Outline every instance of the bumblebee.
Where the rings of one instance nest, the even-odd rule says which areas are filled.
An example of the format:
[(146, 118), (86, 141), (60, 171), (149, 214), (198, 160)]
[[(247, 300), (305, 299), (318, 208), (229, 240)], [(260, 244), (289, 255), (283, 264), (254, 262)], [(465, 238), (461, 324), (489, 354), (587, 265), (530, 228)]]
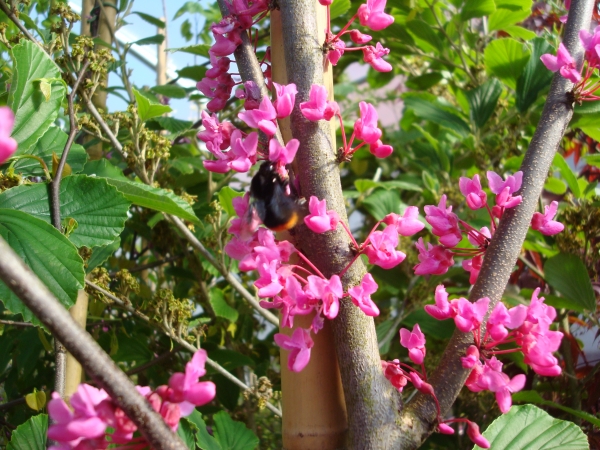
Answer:
[(275, 170), (274, 166), (271, 162), (267, 161), (260, 166), (258, 171), (252, 179), (250, 187), (250, 194), (252, 198), (252, 205), (261, 220), (265, 226), (274, 231), (284, 231), (292, 228), (297, 224), (299, 217), (299, 207), (297, 195), (290, 187), (288, 180), (284, 180)]

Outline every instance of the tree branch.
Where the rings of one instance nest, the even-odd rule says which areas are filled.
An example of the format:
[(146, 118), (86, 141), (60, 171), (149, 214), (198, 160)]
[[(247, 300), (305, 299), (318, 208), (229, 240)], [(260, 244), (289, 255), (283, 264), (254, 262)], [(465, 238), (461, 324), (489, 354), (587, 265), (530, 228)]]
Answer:
[(65, 309), (37, 277), (4, 240), (0, 237), (0, 278), (36, 316), (64, 345), (78, 360), (91, 378), (102, 387), (137, 426), (142, 434), (155, 449), (186, 450), (187, 448), (177, 435), (175, 435), (161, 417), (152, 408), (147, 400), (139, 394), (129, 379), (116, 365), (87, 332), (76, 324)]
[[(472, 290), (469, 298), (472, 302), (484, 297), (490, 298), (489, 312), (500, 301), (521, 250), (554, 156), (559, 147), (565, 130), (573, 114), (573, 102), (569, 97), (574, 85), (557, 73), (553, 78), (549, 93), (538, 125), (522, 164), (523, 178), (522, 188), (519, 192), (523, 199), (520, 205), (505, 212), (501, 221), (486, 252), (484, 262), (477, 281)], [(463, 333), (456, 330), (443, 355), (439, 366), (431, 378), (443, 415), (454, 402), (470, 371), (461, 367), (460, 356), (464, 355), (467, 347), (473, 343), (472, 335)], [(432, 431), (436, 418), (436, 408), (431, 396), (418, 394), (405, 410), (403, 417), (403, 428), (405, 433), (412, 437), (414, 445), (418, 446)], [(589, 30), (594, 0), (574, 0), (571, 5), (564, 40), (565, 45), (577, 63), (577, 67), (581, 68), (583, 61), (583, 50), (579, 41), (578, 34), (581, 29)]]
[(4, 0), (0, 0), (0, 8), (7, 16), (28, 39), (36, 45), (45, 53), (47, 53), (46, 51), (37, 39), (32, 35), (28, 31), (19, 20), (17, 16), (13, 13), (12, 9), (8, 6)]

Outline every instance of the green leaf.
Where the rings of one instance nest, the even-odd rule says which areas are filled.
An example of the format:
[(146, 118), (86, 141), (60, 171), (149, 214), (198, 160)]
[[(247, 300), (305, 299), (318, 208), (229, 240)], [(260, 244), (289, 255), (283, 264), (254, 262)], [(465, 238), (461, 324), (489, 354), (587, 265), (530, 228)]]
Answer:
[(161, 34), (157, 34), (149, 37), (143, 38), (132, 43), (132, 45), (134, 44), (142, 46), (145, 45), (159, 45), (163, 43), (165, 39), (165, 35)]
[(521, 112), (526, 111), (537, 99), (540, 92), (549, 86), (554, 74), (546, 68), (540, 60), (540, 55), (552, 52), (552, 48), (544, 38), (536, 38), (531, 43), (532, 49), (530, 58), (517, 82), (516, 95), (516, 103), (517, 109)]
[(177, 434), (182, 440), (188, 449), (195, 450), (196, 446), (195, 434), (198, 430), (195, 424), (194, 424), (184, 417), (182, 417), (179, 422), (179, 425), (177, 430)]
[(121, 240), (119, 236), (114, 242), (105, 246), (99, 247), (94, 247), (92, 250), (92, 255), (87, 262), (86, 273), (89, 273), (95, 268), (102, 264), (120, 248)]
[(195, 410), (186, 418), (197, 426), (198, 430), (196, 434), (196, 438), (198, 446), (203, 450), (222, 450), (222, 448), (212, 435), (211, 436), (207, 429), (206, 423), (202, 417), (201, 413)]
[(140, 183), (128, 180), (106, 178), (107, 182), (118, 189), (130, 202), (143, 207), (173, 215), (198, 224), (199, 220), (193, 211), (192, 206), (180, 197), (171, 192), (161, 188), (157, 188)]
[[(78, 226), (69, 237), (70, 241), (78, 247), (85, 246), (89, 248), (111, 244), (123, 230), (130, 204), (117, 190), (103, 179), (84, 175), (73, 175), (63, 179), (60, 186), (61, 214), (62, 218), (71, 217), (77, 221)], [(8, 190), (0, 195), (0, 208), (11, 208), (26, 212), (51, 224), (51, 216), (48, 195), (48, 185), (41, 183), (33, 185), (22, 185)]]
[(587, 269), (583, 261), (578, 256), (571, 254), (561, 253), (547, 260), (544, 266), (545, 279), (553, 288), (559, 291), (562, 295), (579, 304), (588, 311), (595, 311), (596, 307), (596, 303), (595, 296)]
[(466, 122), (461, 117), (436, 103), (431, 102), (421, 97), (410, 95), (405, 95), (404, 98), (405, 108), (411, 109), (418, 117), (431, 121), (454, 131), (461, 136), (466, 137), (470, 132), (470, 128)]
[(496, 78), (491, 78), (478, 87), (465, 93), (469, 103), (471, 120), (478, 128), (482, 128), (489, 119), (493, 113), (499, 98), (502, 93), (502, 87), (500, 82)]
[(216, 316), (224, 318), (228, 320), (233, 323), (237, 321), (239, 314), (237, 310), (233, 308), (226, 302), (225, 297), (223, 291), (217, 288), (213, 288), (209, 293), (209, 297), (210, 303)]
[(139, 115), (141, 121), (144, 122), (149, 119), (160, 116), (164, 114), (172, 111), (172, 109), (168, 106), (156, 103), (151, 103), (149, 99), (144, 96), (137, 90), (133, 89), (134, 95), (135, 96)]
[[(588, 450), (589, 446), (586, 436), (578, 426), (571, 422), (555, 419), (547, 413), (533, 405), (524, 405), (522, 406), (512, 406), (509, 412), (496, 419), (482, 435), (490, 442), (491, 449), (512, 449), (517, 450), (521, 449), (534, 450)], [(473, 450), (482, 448), (474, 445)]]
[(561, 175), (567, 183), (573, 194), (577, 198), (581, 198), (582, 194), (577, 181), (577, 177), (564, 159), (564, 158), (560, 153), (556, 153), (556, 154), (553, 160), (553, 165), (560, 170)]
[(17, 429), (12, 432), (11, 439), (6, 448), (8, 450), (43, 450), (46, 448), (48, 424), (48, 418), (47, 414), (40, 414), (30, 418), (24, 423), (18, 426)]
[(164, 29), (166, 25), (164, 21), (152, 16), (145, 13), (139, 12), (133, 12), (130, 14), (135, 14), (145, 21), (159, 28)]
[(99, 160), (92, 160), (88, 161), (85, 165), (82, 173), (92, 176), (106, 178), (128, 180), (123, 174), (121, 170), (117, 167), (110, 163), (107, 159), (104, 158)]
[(466, 0), (466, 1), (461, 11), (460, 17), (462, 21), (465, 21), (473, 18), (477, 18), (490, 15), (496, 10), (496, 6), (494, 0)]
[(484, 56), (486, 71), (488, 75), (495, 76), (501, 80), (508, 86), (515, 90), (517, 81), (521, 74), (530, 57), (530, 52), (523, 44), (511, 38), (504, 38), (492, 41), (485, 49)]
[(170, 53), (181, 52), (188, 53), (205, 57), (207, 57), (209, 51), (211, 46), (207, 44), (195, 44), (197, 45), (192, 45), (184, 47), (176, 48), (170, 48), (165, 51)]
[(177, 119), (171, 117), (161, 116), (154, 119), (161, 127), (165, 129), (171, 133), (178, 134), (189, 129), (194, 122)]
[(229, 186), (225, 186), (220, 190), (218, 194), (219, 202), (221, 206), (227, 213), (230, 217), (234, 217), (236, 214), (232, 202), (233, 198), (242, 197), (246, 194), (243, 192), (236, 191)]
[(518, 23), (522, 21), (531, 15), (532, 4), (533, 0), (496, 0), (496, 11), (490, 15), (488, 26), (489, 31), (500, 30)]
[[(63, 151), (68, 138), (67, 134), (57, 127), (52, 125), (37, 142), (37, 143), (26, 150), (22, 150), (20, 146), (14, 156), (28, 154), (37, 156), (43, 159), (47, 166), (51, 169), (52, 163), (52, 152), (61, 155)], [(45, 176), (44, 172), (39, 162), (31, 158), (25, 158), (16, 161), (14, 165), (15, 171), (25, 176)], [(87, 160), (87, 154), (83, 146), (77, 144), (73, 144), (68, 155), (67, 162), (71, 167), (73, 173), (80, 172)]]
[(522, 402), (538, 404), (559, 409), (564, 411), (589, 422), (597, 427), (600, 427), (600, 418), (586, 412), (570, 408), (548, 400), (543, 399), (537, 391), (529, 390), (531, 391), (521, 391), (512, 395), (513, 402)]
[(215, 439), (220, 445), (223, 450), (253, 450), (258, 446), (259, 440), (253, 432), (247, 428), (244, 423), (234, 421), (225, 411), (221, 411), (214, 415), (213, 419), (215, 423), (214, 432)]
[(527, 41), (534, 39), (537, 36), (536, 33), (520, 26), (514, 25), (504, 27), (503, 31), (504, 31), (514, 38), (518, 38)]
[(217, 349), (211, 351), (211, 359), (215, 361), (220, 365), (225, 368), (229, 371), (231, 371), (237, 368), (246, 366), (249, 367), (255, 367), (256, 363), (253, 359), (236, 351), (224, 349)]
[(387, 214), (392, 213), (400, 214), (400, 197), (398, 192), (396, 191), (378, 189), (365, 199), (362, 204), (369, 213), (377, 220), (382, 220)]
[[(79, 289), (83, 289), (84, 275), (83, 262), (74, 245), (63, 235), (49, 224), (24, 212), (11, 209), (0, 209), (0, 235), (41, 280), (65, 308), (69, 308), (74, 304)], [(24, 321), (31, 322), (38, 324), (39, 322), (20, 300), (4, 283), (0, 282), (0, 298), (7, 309), (16, 314), (22, 314)]]
[(427, 335), (441, 340), (445, 340), (450, 338), (455, 330), (455, 326), (453, 320), (445, 320), (441, 321), (436, 319), (431, 316), (422, 308), (412, 312), (405, 318), (401, 322), (402, 325), (411, 329), (417, 323), (419, 323), (421, 330)]
[(600, 154), (589, 154), (585, 156), (586, 163), (595, 167), (600, 167)]
[(426, 90), (436, 85), (443, 79), (443, 75), (439, 72), (431, 72), (416, 77), (410, 76), (407, 80), (405, 85), (411, 89), (418, 90)]
[(179, 77), (190, 79), (194, 81), (199, 81), (204, 78), (207, 67), (202, 65), (196, 65), (194, 66), (188, 66), (181, 69), (177, 70)]
[(150, 89), (155, 93), (162, 95), (166, 97), (173, 98), (181, 99), (186, 97), (186, 91), (181, 87), (177, 85), (171, 84), (164, 84), (166, 85), (155, 86)]
[(203, 13), (202, 5), (194, 1), (187, 1), (176, 13), (173, 18), (173, 20), (174, 20), (180, 17), (187, 12), (190, 13), (199, 13), (199, 14)]
[(413, 37), (420, 48), (427, 52), (431, 51), (440, 52), (442, 51), (443, 46), (439, 37), (433, 28), (429, 24), (422, 20), (411, 20), (406, 23), (407, 29)]
[(567, 185), (561, 180), (557, 178), (553, 177), (549, 177), (544, 185), (544, 189), (552, 193), (557, 195), (561, 195), (565, 194), (567, 189)]
[(330, 16), (332, 20), (347, 13), (351, 6), (350, 0), (334, 0), (330, 7)]
[(14, 46), (12, 50), (12, 55), (14, 63), (14, 73), (7, 104), (15, 114), (15, 121), (12, 136), (19, 144), (18, 151), (24, 153), (41, 138), (58, 116), (58, 112), (65, 95), (65, 86), (56, 82), (52, 89), (50, 100), (46, 101), (38, 83), (33, 80), (60, 78), (60, 71), (47, 54), (31, 42), (23, 39), (20, 43)]

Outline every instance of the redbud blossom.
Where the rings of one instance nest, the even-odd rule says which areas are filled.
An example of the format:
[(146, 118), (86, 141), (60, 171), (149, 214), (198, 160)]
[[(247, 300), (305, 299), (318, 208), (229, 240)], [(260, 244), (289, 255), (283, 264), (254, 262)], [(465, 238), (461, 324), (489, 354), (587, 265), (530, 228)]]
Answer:
[(346, 46), (344, 42), (340, 40), (336, 40), (332, 45), (332, 47), (327, 54), (327, 58), (331, 64), (335, 66), (338, 62), (342, 55), (344, 54)]
[(560, 43), (556, 56), (549, 54), (543, 54), (540, 58), (543, 63), (550, 71), (555, 72), (559, 71), (562, 76), (573, 83), (578, 83), (581, 79), (581, 75), (575, 66), (575, 61), (566, 48), (562, 43)]
[(477, 255), (471, 259), (463, 260), (461, 264), (464, 270), (470, 273), (469, 283), (473, 285), (476, 281), (482, 266), (483, 260), (483, 255)]
[(290, 115), (294, 106), (297, 92), (298, 92), (295, 84), (291, 83), (287, 85), (281, 85), (274, 82), (273, 84), (275, 88), (276, 98), (273, 105), (277, 111), (277, 118), (281, 119), (286, 117)]
[(302, 328), (296, 328), (291, 337), (284, 334), (278, 333), (274, 335), (274, 340), (279, 347), (290, 352), (288, 356), (288, 370), (295, 372), (301, 372), (310, 360), (311, 348), (315, 345), (310, 335), (310, 331)]
[(360, 284), (349, 289), (348, 291), (353, 303), (357, 306), (368, 316), (378, 316), (380, 312), (377, 306), (371, 298), (371, 295), (377, 291), (378, 286), (373, 277), (369, 272), (362, 279)]
[(467, 433), (468, 437), (477, 445), (482, 448), (490, 448), (490, 443), (486, 438), (482, 436), (479, 430), (479, 426), (475, 423), (470, 421), (468, 422)]
[(401, 345), (409, 350), (409, 357), (413, 363), (420, 365), (423, 363), (426, 352), (425, 346), (426, 340), (424, 335), (421, 331), (419, 324), (415, 324), (412, 331), (404, 328), (399, 329)]
[(460, 191), (466, 198), (467, 204), (470, 209), (475, 210), (479, 209), (485, 206), (487, 201), (487, 195), (482, 189), (479, 176), (477, 173), (472, 180), (466, 177), (460, 177), (459, 184)]
[(448, 425), (444, 423), (440, 423), (439, 425), (438, 423), (438, 431), (443, 434), (451, 435), (455, 432), (453, 428)]
[(430, 395), (434, 395), (434, 390), (432, 385), (428, 383), (421, 379), (421, 378), (418, 374), (414, 372), (410, 372), (409, 376), (411, 381), (417, 390), (424, 394)]
[(446, 195), (443, 194), (437, 207), (432, 205), (426, 205), (424, 208), (426, 214), (425, 219), (432, 227), (432, 233), (439, 237), (440, 243), (447, 247), (455, 247), (462, 239), (462, 234), (458, 225), (458, 217), (452, 211), (452, 206), (446, 207)]
[(303, 219), (309, 229), (316, 233), (324, 233), (324, 232), (336, 229), (339, 219), (338, 213), (333, 210), (326, 210), (326, 200), (324, 199), (320, 201), (315, 196), (311, 196), (309, 202), (309, 210), (310, 214)]
[(334, 101), (327, 101), (327, 90), (323, 85), (312, 84), (309, 94), (309, 101), (300, 103), (300, 108), (302, 113), (308, 120), (315, 121), (323, 119), (326, 120), (330, 120), (334, 115), (339, 114), (339, 105)]
[(296, 139), (291, 139), (285, 146), (281, 146), (278, 140), (273, 138), (269, 142), (269, 160), (273, 162), (284, 166), (288, 164), (291, 164), (295, 157), (297, 151), (299, 147), (299, 141)]
[(206, 374), (205, 365), (207, 358), (207, 352), (203, 349), (199, 349), (194, 354), (191, 360), (186, 364), (185, 373), (176, 372), (169, 378), (169, 385), (170, 391), (167, 400), (176, 403), (180, 403), (181, 415), (186, 416), (190, 414), (194, 410), (195, 406), (201, 406), (211, 401), (216, 396), (216, 387), (214, 383), (210, 381), (201, 382), (197, 380)]
[(359, 8), (357, 13), (361, 25), (369, 27), (372, 31), (379, 31), (394, 23), (394, 17), (384, 12), (387, 0), (367, 0), (366, 4), (362, 4)]
[(544, 214), (537, 212), (535, 212), (532, 218), (531, 225), (533, 229), (539, 231), (543, 234), (548, 236), (556, 234), (564, 230), (564, 225), (557, 221), (552, 220), (556, 216), (558, 205), (557, 201), (552, 201), (550, 205), (546, 205)]
[(500, 302), (494, 308), (487, 322), (487, 330), (494, 341), (501, 341), (505, 339), (508, 334), (507, 328), (512, 329), (520, 328), (527, 316), (527, 308), (523, 305), (519, 305), (508, 310), (504, 304)]
[(359, 31), (360, 30), (354, 29), (350, 31), (350, 37), (353, 42), (360, 45), (364, 44), (370, 41), (372, 38), (370, 35), (364, 34)]
[(408, 380), (407, 378), (399, 367), (399, 360), (394, 360), (392, 364), (382, 360), (381, 362), (384, 375), (397, 390), (401, 393)]
[(396, 250), (398, 243), (398, 233), (397, 228), (393, 225), (389, 225), (382, 231), (376, 231), (370, 234), (367, 240), (368, 244), (364, 251), (369, 260), (369, 264), (374, 264), (385, 269), (391, 269), (402, 262), (406, 256), (403, 252)]
[(362, 101), (359, 103), (360, 113), (360, 118), (355, 121), (354, 130), (357, 138), (363, 140), (369, 144), (376, 144), (383, 132), (378, 127), (378, 116), (375, 107), (371, 104)]
[(256, 155), (258, 140), (258, 133), (254, 132), (250, 133), (245, 139), (242, 139), (241, 131), (236, 129), (231, 136), (231, 151), (229, 152), (233, 158), (228, 164), (230, 168), (238, 172), (247, 172), (256, 161)]
[(258, 109), (247, 111), (243, 111), (238, 114), (238, 117), (247, 124), (250, 128), (257, 128), (269, 136), (273, 136), (277, 130), (277, 126), (275, 120), (277, 117), (277, 113), (270, 99), (266, 96), (264, 96)]
[(418, 207), (412, 206), (408, 206), (404, 212), (403, 216), (393, 213), (391, 213), (384, 217), (383, 222), (388, 225), (394, 225), (397, 229), (399, 234), (403, 236), (411, 236), (422, 230), (425, 226), (422, 222), (418, 220), (419, 212)]
[(339, 299), (343, 297), (344, 293), (341, 281), (338, 275), (334, 275), (328, 280), (317, 276), (311, 275), (307, 277), (308, 283), (306, 289), (307, 294), (313, 298), (322, 300), (323, 308), (323, 315), (329, 319), (334, 319), (337, 315), (339, 311)]
[(461, 358), (462, 368), (472, 368), (479, 362), (479, 358), (480, 354), (478, 349), (475, 345), (470, 345), (466, 352), (466, 356)]
[(435, 318), (439, 320), (443, 320), (455, 317), (455, 311), (451, 307), (450, 303), (448, 300), (448, 294), (445, 289), (444, 285), (439, 284), (436, 288), (435, 295), (435, 305), (425, 305), (424, 310), (429, 314)]
[(479, 327), (482, 322), (486, 312), (487, 312), (490, 300), (486, 296), (473, 303), (464, 298), (455, 299), (451, 302), (456, 304), (456, 316), (453, 318), (458, 329), (463, 332), (469, 332)]
[(376, 71), (381, 72), (389, 72), (394, 68), (388, 62), (382, 59), (382, 57), (390, 53), (389, 49), (385, 48), (378, 42), (375, 47), (371, 46), (366, 46), (363, 50), (363, 55), (364, 61), (372, 66)]
[(328, 6), (332, 4), (333, 2), (333, 0), (318, 0), (320, 4), (324, 6)]
[(393, 153), (393, 147), (389, 145), (384, 145), (381, 140), (378, 139), (376, 143), (369, 145), (369, 149), (370, 153), (379, 158), (385, 158), (389, 156)]
[(525, 375), (519, 374), (510, 379), (509, 376), (502, 372), (502, 364), (493, 356), (490, 361), (484, 366), (484, 370), (481, 376), (481, 384), (486, 386), (488, 390), (496, 394), (496, 400), (500, 410), (503, 414), (509, 412), (512, 402), (511, 393), (517, 392), (523, 389), (526, 379)]
[(10, 158), (17, 148), (18, 144), (14, 138), (10, 137), (14, 124), (14, 114), (10, 107), (0, 107), (0, 164)]
[(446, 273), (450, 267), (454, 264), (453, 253), (441, 245), (434, 246), (428, 242), (426, 245), (420, 237), (415, 245), (419, 252), (418, 258), (420, 263), (414, 266), (414, 271), (416, 275), (425, 275), (429, 274), (436, 275), (440, 275)]
[(585, 60), (587, 60), (589, 67), (593, 67), (596, 68), (600, 67), (600, 26), (597, 26), (594, 30), (594, 34), (590, 33), (586, 30), (581, 30), (579, 33), (580, 40), (585, 51)]
[(513, 194), (520, 189), (522, 182), (523, 171), (519, 171), (512, 175), (507, 176), (504, 181), (501, 176), (492, 171), (487, 171), (487, 177), (490, 189), (494, 194), (500, 194), (507, 186), (509, 189), (509, 194)]

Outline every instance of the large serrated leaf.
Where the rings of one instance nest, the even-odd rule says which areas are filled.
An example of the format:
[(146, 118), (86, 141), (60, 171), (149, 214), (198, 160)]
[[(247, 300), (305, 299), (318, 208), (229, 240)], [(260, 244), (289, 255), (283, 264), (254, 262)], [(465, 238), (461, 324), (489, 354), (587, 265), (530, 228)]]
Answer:
[(222, 450), (222, 448), (212, 435), (208, 432), (206, 424), (200, 412), (195, 410), (186, 418), (198, 427), (198, 432), (197, 430), (196, 437), (197, 443), (200, 448), (204, 450)]
[(470, 108), (470, 116), (472, 121), (478, 128), (482, 128), (492, 115), (502, 92), (502, 87), (499, 81), (495, 78), (491, 78), (483, 84), (472, 90), (466, 92), (466, 93)]
[(494, 0), (466, 0), (461, 12), (460, 16), (461, 20), (465, 21), (471, 19), (490, 15), (496, 10), (496, 6)]
[[(82, 260), (73, 244), (63, 235), (48, 223), (24, 212), (10, 209), (0, 209), (0, 235), (24, 261), (63, 305), (67, 308), (71, 307), (76, 299), (78, 290), (83, 288), (85, 274)], [(21, 314), (26, 322), (40, 323), (4, 283), (0, 282), (0, 299), (11, 312)]]
[[(30, 154), (42, 158), (50, 169), (52, 165), (52, 153), (54, 152), (60, 157), (64, 149), (68, 137), (66, 133), (56, 126), (51, 126), (38, 141), (38, 142), (23, 152), (20, 147), (14, 155)], [(24, 158), (15, 162), (14, 167), (16, 172), (26, 176), (44, 176), (44, 172), (39, 162), (31, 158)], [(73, 144), (68, 155), (67, 162), (74, 173), (80, 172), (87, 160), (87, 154), (83, 146), (77, 144)]]
[(529, 391), (522, 391), (512, 394), (513, 402), (525, 402), (548, 406), (562, 410), (577, 417), (587, 421), (596, 427), (600, 427), (600, 418), (586, 412), (580, 410), (576, 410), (548, 400), (546, 400), (536, 391), (531, 390)]
[[(553, 418), (549, 414), (533, 405), (525, 405), (521, 406), (513, 406), (508, 413), (501, 416), (494, 421), (482, 435), (490, 442), (491, 449), (514, 450), (588, 450), (589, 446), (586, 436), (574, 423)], [(482, 448), (476, 445), (472, 449), (477, 450)]]
[(533, 0), (496, 0), (496, 11), (490, 15), (489, 20), (488, 27), (490, 31), (501, 30), (506, 27), (514, 25), (522, 21), (531, 15), (532, 6)]
[(48, 416), (45, 414), (40, 414), (30, 418), (24, 423), (17, 427), (17, 429), (12, 432), (11, 439), (7, 446), (7, 450), (44, 450), (46, 447), (48, 424)]
[[(113, 242), (123, 229), (130, 203), (127, 199), (104, 179), (82, 175), (75, 175), (64, 178), (60, 185), (61, 217), (64, 219), (68, 217), (75, 219), (78, 225), (76, 229), (70, 234), (69, 238), (77, 247), (85, 246), (90, 248), (107, 245)], [(51, 224), (51, 216), (48, 197), (48, 185), (39, 183), (34, 185), (23, 185), (8, 190), (0, 195), (0, 208), (11, 208), (26, 212)]]
[(234, 421), (225, 411), (221, 411), (213, 416), (215, 424), (214, 431), (215, 438), (223, 450), (253, 450), (259, 445), (259, 440), (253, 432), (246, 427), (244, 423)]
[(107, 182), (118, 189), (125, 197), (129, 201), (137, 205), (176, 216), (195, 223), (199, 223), (199, 220), (188, 203), (180, 197), (166, 190), (127, 180), (106, 178)]
[(517, 84), (517, 80), (521, 75), (525, 66), (530, 58), (530, 52), (522, 43), (510, 38), (504, 38), (492, 41), (486, 48), (484, 53), (485, 67), (488, 75), (495, 76), (501, 80), (508, 86), (515, 90)]
[(580, 257), (572, 254), (561, 253), (547, 260), (544, 266), (545, 279), (553, 288), (559, 291), (562, 295), (579, 304), (585, 309), (589, 311), (596, 311), (596, 303), (595, 296), (587, 269)]
[(228, 320), (233, 323), (237, 321), (239, 314), (237, 310), (232, 307), (226, 302), (224, 294), (222, 290), (214, 288), (210, 292), (209, 299), (210, 297), (210, 303), (216, 316), (218, 317), (222, 317)]
[(64, 86), (58, 82), (54, 82), (51, 86), (50, 100), (46, 101), (37, 80), (44, 78), (48, 79), (60, 78), (60, 71), (47, 54), (31, 42), (23, 39), (19, 44), (14, 46), (12, 50), (12, 56), (14, 63), (14, 75), (8, 98), (8, 104), (15, 114), (15, 121), (12, 136), (19, 144), (18, 149), (19, 154), (25, 152), (41, 138), (56, 118), (66, 92)]
[(516, 103), (517, 109), (521, 112), (526, 111), (537, 99), (540, 92), (549, 86), (553, 76), (553, 73), (547, 69), (541, 61), (539, 57), (543, 54), (552, 52), (552, 48), (544, 38), (536, 38), (531, 42), (532, 46), (531, 56), (517, 82), (516, 95)]
[(460, 116), (441, 106), (422, 97), (412, 95), (408, 95), (404, 97), (405, 108), (410, 109), (419, 117), (438, 124), (454, 131), (459, 135), (465, 137), (470, 133), (470, 128), (464, 120)]

